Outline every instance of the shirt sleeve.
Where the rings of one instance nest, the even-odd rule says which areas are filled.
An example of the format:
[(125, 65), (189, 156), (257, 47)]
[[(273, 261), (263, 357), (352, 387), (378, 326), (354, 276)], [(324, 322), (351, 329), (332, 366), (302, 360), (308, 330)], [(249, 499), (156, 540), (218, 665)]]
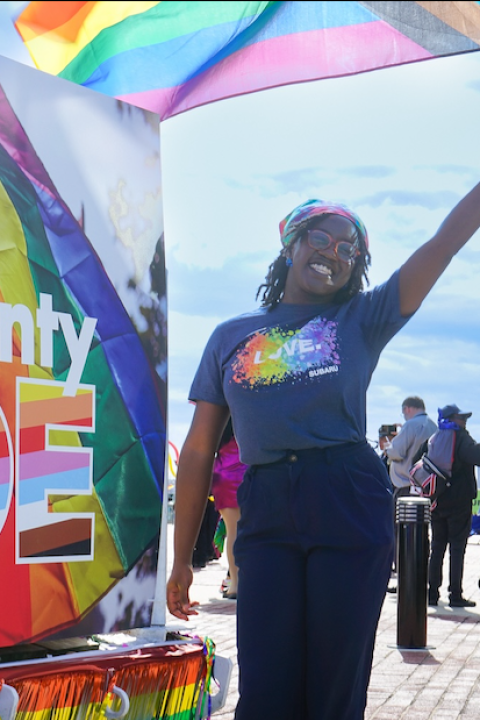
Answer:
[(401, 461), (406, 459), (411, 443), (411, 439), (408, 426), (406, 424), (393, 439), (392, 438), (390, 447), (387, 447), (385, 451), (389, 459), (393, 461)]
[(456, 449), (456, 457), (463, 462), (474, 465), (480, 466), (480, 443), (476, 443), (472, 437), (468, 435), (462, 435), (459, 439)]
[(211, 403), (216, 405), (227, 406), (223, 388), (222, 349), (223, 344), (222, 340), (225, 329), (225, 322), (216, 328), (210, 337), (205, 348), (199, 365), (192, 383), (188, 399), (192, 402), (203, 401)]
[(370, 346), (379, 351), (398, 333), (414, 314), (405, 317), (401, 315), (400, 308), (399, 273), (397, 269), (386, 282), (359, 296), (364, 303), (363, 312), (363, 331)]

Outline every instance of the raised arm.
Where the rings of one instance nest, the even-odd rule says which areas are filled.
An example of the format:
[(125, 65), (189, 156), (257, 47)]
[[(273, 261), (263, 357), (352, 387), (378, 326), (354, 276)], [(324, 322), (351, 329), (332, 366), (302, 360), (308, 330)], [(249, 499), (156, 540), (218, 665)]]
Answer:
[(449, 264), (452, 258), (466, 243), (480, 226), (480, 182), (456, 205), (446, 218), (434, 236), (411, 255), (400, 269), (400, 306), (402, 315), (407, 316), (417, 310), (426, 296)]
[(392, 460), (396, 462), (402, 461), (407, 457), (409, 448), (410, 448), (412, 438), (410, 437), (409, 426), (404, 426), (398, 434), (390, 441), (390, 445), (385, 448), (385, 454)]
[(197, 603), (189, 601), (189, 588), (193, 580), (192, 554), (204, 514), (210, 488), (213, 464), (216, 450), (229, 415), (228, 407), (215, 405), (205, 402), (197, 402), (191, 427), (180, 454), (176, 481), (175, 496), (174, 559), (170, 578), (167, 583), (167, 607), (172, 614), (181, 619), (188, 620), (188, 616), (197, 612), (193, 609)]

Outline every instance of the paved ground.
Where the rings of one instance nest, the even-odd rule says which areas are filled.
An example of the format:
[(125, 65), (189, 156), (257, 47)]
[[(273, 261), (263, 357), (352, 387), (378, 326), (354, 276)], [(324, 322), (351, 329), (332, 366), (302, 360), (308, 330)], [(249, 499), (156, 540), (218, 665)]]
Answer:
[[(466, 554), (464, 585), (465, 597), (477, 601), (477, 607), (470, 609), (455, 609), (448, 606), (445, 590), (437, 608), (428, 607), (426, 647), (418, 650), (399, 650), (397, 644), (397, 599), (395, 594), (386, 594), (378, 631), (365, 720), (480, 720), (480, 593), (478, 582), (480, 575), (480, 535), (470, 536)], [(226, 705), (213, 716), (217, 720), (233, 720), (237, 696), (237, 673), (235, 638), (235, 601), (222, 600), (219, 589), (226, 572), (224, 557), (209, 563), (206, 568), (196, 571), (191, 597), (201, 603), (199, 614), (192, 624), (183, 624), (188, 631), (203, 636), (207, 635), (215, 641), (217, 655), (231, 658), (234, 664)], [(168, 525), (167, 566), (171, 560), (172, 525)], [(179, 622), (167, 613), (167, 624)]]

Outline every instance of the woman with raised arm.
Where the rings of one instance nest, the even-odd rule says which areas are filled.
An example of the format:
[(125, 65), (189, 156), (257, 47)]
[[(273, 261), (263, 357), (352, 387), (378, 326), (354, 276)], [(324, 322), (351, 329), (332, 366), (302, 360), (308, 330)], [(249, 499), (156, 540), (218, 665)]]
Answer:
[(176, 488), (175, 560), (167, 586), (167, 607), (176, 618), (186, 619), (197, 612), (188, 592), (192, 582), (191, 553), (209, 491), (214, 454), (230, 414), (242, 459), (249, 467), (237, 494), (241, 513), (234, 555), (240, 573), (237, 600), (237, 638), (240, 681), (236, 720), (361, 720), (364, 716), (377, 625), (390, 574), (393, 547), (392, 490), (384, 464), (366, 440), (366, 392), (383, 348), (411, 317), (454, 256), (480, 226), (480, 183), (458, 203), (432, 238), (419, 248), (383, 285), (364, 291), (370, 257), (368, 234), (360, 218), (345, 206), (312, 199), (294, 209), (280, 224), (282, 249), (259, 289), (261, 308), (220, 324), (209, 339), (189, 394), (197, 408), (180, 456)]

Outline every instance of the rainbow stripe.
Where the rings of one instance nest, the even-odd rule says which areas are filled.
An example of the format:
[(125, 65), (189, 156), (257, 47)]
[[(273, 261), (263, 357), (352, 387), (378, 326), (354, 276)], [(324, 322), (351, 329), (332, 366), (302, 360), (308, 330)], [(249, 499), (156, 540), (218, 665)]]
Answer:
[(287, 84), (353, 74), (384, 67), (479, 49), (480, 8), (478, 2), (315, 2), (295, 0), (291, 2), (194, 2), (140, 2), (31, 2), (17, 20), (15, 25), (38, 68), (157, 113), (162, 120), (201, 105), (221, 99)]
[(53, 558), (60, 562), (67, 562), (70, 558), (89, 562), (94, 559), (93, 547), (94, 515), (77, 517), (66, 514), (53, 517), (44, 498), (52, 494), (52, 488), (60, 495), (63, 489), (65, 494), (92, 493), (93, 454), (90, 448), (78, 447), (78, 433), (72, 433), (73, 446), (62, 444), (62, 431), (45, 429), (50, 425), (94, 431), (95, 387), (85, 388), (81, 386), (74, 397), (64, 396), (62, 384), (52, 382), (47, 384), (20, 378), (17, 382), (17, 475), (16, 494), (17, 562), (32, 562), (33, 558)]
[[(14, 329), (10, 361), (1, 361), (0, 402), (4, 415), (0, 424), (0, 575), (8, 579), (10, 591), (1, 595), (0, 611), (8, 621), (0, 624), (0, 647), (42, 637), (75, 624), (131, 569), (147, 549), (157, 545), (162, 504), (166, 438), (165, 409), (158, 377), (146, 355), (140, 338), (91, 243), (62, 200), (0, 87), (0, 251), (0, 309), (22, 306), (24, 317), (35, 318), (41, 297), (50, 297), (55, 311), (69, 318), (76, 334), (88, 318), (97, 320), (80, 385), (73, 397), (62, 394), (72, 361), (63, 333), (54, 331), (52, 367), (40, 363), (41, 344), (38, 327), (32, 327), (32, 339), (22, 325), (22, 342)], [(15, 502), (11, 501), (12, 473), (7, 460), (11, 455), (7, 430), (15, 441), (17, 484)]]

